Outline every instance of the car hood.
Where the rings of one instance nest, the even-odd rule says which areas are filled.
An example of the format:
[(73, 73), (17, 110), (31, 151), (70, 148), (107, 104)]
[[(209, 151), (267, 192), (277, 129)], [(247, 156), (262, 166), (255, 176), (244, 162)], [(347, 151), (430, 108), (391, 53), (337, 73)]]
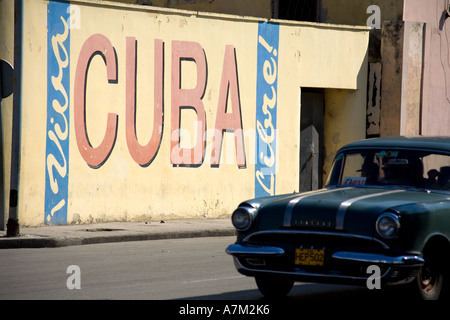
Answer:
[(256, 222), (258, 231), (279, 228), (310, 229), (319, 230), (328, 230), (352, 232), (361, 234), (372, 235), (374, 230), (374, 225), (379, 214), (388, 209), (410, 204), (421, 202), (448, 200), (449, 195), (434, 193), (428, 193), (421, 190), (407, 189), (345, 187), (343, 188), (335, 188), (323, 189), (311, 192), (273, 197), (272, 200), (265, 198), (260, 201), (255, 200), (247, 202), (258, 210)]

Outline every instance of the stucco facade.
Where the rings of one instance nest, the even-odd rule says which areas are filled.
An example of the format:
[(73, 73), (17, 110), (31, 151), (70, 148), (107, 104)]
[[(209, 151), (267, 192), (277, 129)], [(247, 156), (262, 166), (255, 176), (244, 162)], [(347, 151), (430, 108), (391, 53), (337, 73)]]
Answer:
[[(23, 0), (23, 27), (19, 40), (22, 50), (20, 79), (21, 99), (10, 97), (2, 101), (5, 181), (4, 199), (10, 199), (10, 189), (17, 193), (17, 204), (5, 200), (4, 221), (13, 211), (22, 225), (58, 224), (106, 221), (132, 221), (177, 218), (209, 218), (229, 216), (237, 203), (247, 198), (299, 191), (301, 88), (322, 88), (325, 93), (325, 168), (329, 167), (335, 150), (345, 143), (365, 137), (368, 28), (287, 21), (167, 9), (101, 1), (57, 1)], [(1, 43), (8, 43), (0, 49), (0, 59), (12, 61), (13, 1), (0, 0), (1, 14), (7, 16)], [(18, 165), (11, 164), (11, 141), (20, 144)], [(13, 110), (21, 110), (18, 137), (12, 126)], [(10, 183), (14, 170), (18, 170), (18, 184)]]
[(369, 60), (367, 136), (418, 135), (434, 136), (439, 135), (450, 136), (450, 97), (450, 0), (375, 0), (371, 1), (337, 0), (320, 0), (321, 9), (318, 19), (323, 22), (365, 25), (372, 27), (370, 38)]
[(424, 135), (450, 135), (450, 23), (450, 1), (446, 0), (420, 1), (421, 0), (404, 0), (404, 10), (403, 17), (404, 21), (423, 23), (425, 26), (423, 34), (423, 62), (421, 100), (421, 133)]

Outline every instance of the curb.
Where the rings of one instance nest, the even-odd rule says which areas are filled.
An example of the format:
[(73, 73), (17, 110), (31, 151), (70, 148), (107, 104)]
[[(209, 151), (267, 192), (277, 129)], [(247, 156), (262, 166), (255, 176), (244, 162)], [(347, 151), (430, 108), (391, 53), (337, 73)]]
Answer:
[(16, 237), (0, 237), (0, 249), (29, 248), (51, 248), (82, 245), (107, 243), (155, 240), (174, 239), (203, 237), (214, 237), (235, 236), (236, 234), (235, 230), (227, 228), (222, 229), (174, 231), (153, 233), (121, 232), (119, 231), (112, 234), (85, 237), (81, 236), (58, 236), (52, 237), (31, 235), (27, 234)]

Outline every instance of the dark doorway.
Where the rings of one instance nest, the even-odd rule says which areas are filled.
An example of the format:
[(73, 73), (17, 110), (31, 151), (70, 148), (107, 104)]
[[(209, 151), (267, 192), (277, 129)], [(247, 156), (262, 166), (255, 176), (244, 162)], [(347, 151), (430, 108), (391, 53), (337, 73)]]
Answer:
[(323, 145), (324, 123), (324, 89), (302, 88), (301, 93), (300, 152), (300, 173), (299, 192), (320, 189), (323, 185), (323, 167), (324, 149)]
[(278, 0), (278, 18), (280, 19), (302, 21), (317, 22), (317, 12), (318, 0)]

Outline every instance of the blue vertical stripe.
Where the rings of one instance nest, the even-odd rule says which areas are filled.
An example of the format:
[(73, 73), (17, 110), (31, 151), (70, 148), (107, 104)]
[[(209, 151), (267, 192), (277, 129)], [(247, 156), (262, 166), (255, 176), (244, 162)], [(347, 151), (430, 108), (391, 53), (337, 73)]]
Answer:
[(47, 40), (47, 118), (45, 168), (45, 205), (44, 222), (50, 224), (67, 224), (67, 218), (69, 163), (69, 136), (70, 110), (69, 106), (70, 100), (70, 23), (69, 19), (70, 11), (70, 3), (61, 1), (49, 1), (47, 11), (47, 23), (48, 27)]
[(255, 197), (275, 195), (275, 187), (277, 164), (277, 103), (278, 85), (279, 25), (274, 23), (260, 22), (258, 27), (257, 54), (256, 122), (255, 185)]

